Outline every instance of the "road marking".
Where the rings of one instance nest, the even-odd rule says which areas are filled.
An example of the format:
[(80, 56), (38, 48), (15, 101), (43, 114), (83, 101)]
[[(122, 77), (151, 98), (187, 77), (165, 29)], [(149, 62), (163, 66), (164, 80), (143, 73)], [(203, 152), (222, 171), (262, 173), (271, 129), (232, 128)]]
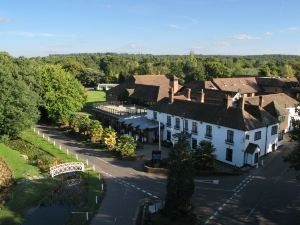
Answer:
[(208, 188), (200, 187), (196, 187), (196, 189), (206, 190), (217, 191), (221, 191), (232, 192), (234, 191), (230, 189), (226, 189), (212, 188)]
[(219, 184), (219, 180), (204, 180), (196, 179), (193, 181), (200, 183), (215, 184)]

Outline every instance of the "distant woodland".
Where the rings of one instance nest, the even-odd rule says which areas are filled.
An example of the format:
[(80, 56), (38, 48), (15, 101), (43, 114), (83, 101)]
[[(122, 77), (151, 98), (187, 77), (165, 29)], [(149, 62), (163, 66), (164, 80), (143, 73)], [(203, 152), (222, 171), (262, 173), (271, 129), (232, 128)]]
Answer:
[(241, 75), (279, 76), (300, 76), (300, 56), (284, 55), (267, 55), (245, 56), (213, 56), (195, 55), (191, 53), (188, 55), (141, 55), (105, 53), (107, 54), (81, 54), (59, 55), (52, 55), (45, 57), (32, 58), (31, 60), (42, 63), (57, 64), (61, 65), (64, 69), (73, 75), (85, 86), (95, 86), (98, 82), (107, 83), (119, 83), (129, 78), (133, 75), (154, 74), (176, 75), (180, 79), (180, 83), (207, 79), (208, 80), (215, 77), (231, 77)]
[(83, 107), (86, 100), (86, 94), (84, 87), (92, 87), (99, 83), (119, 83), (125, 81), (135, 74), (158, 74), (175, 75), (179, 78), (181, 83), (196, 81), (218, 77), (230, 77), (244, 75), (271, 76), (300, 76), (300, 56), (278, 55), (246, 56), (207, 56), (190, 54), (186, 55), (162, 55), (158, 56), (150, 55), (116, 54), (111, 53), (101, 54), (86, 54), (52, 55), (45, 57), (26, 58), (22, 57), (15, 58), (4, 52), (0, 53), (0, 139), (2, 135), (16, 136), (23, 130), (31, 126), (41, 117), (56, 121), (62, 121)]

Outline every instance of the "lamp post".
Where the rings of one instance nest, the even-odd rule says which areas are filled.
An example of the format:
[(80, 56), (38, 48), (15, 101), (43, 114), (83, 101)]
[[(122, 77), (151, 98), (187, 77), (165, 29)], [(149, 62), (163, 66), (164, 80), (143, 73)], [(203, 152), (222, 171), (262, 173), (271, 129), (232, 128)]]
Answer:
[(161, 151), (161, 135), (160, 124), (160, 120), (159, 122), (158, 130), (159, 142), (159, 151)]

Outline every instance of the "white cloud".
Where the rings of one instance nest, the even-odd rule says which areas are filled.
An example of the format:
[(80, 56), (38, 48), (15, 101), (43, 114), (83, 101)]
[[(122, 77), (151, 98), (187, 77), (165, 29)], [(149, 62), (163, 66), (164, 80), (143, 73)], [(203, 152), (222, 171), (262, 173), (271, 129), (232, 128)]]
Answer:
[(288, 26), (287, 31), (296, 31), (300, 28), (296, 27), (289, 27)]
[(273, 35), (273, 33), (268, 31), (269, 32), (265, 32), (264, 35), (269, 36)]
[(12, 19), (7, 17), (1, 17), (0, 15), (0, 24), (2, 24), (11, 23), (12, 21)]
[(169, 24), (168, 26), (169, 28), (178, 30), (182, 29), (182, 27), (175, 24)]
[(287, 28), (286, 28), (279, 31), (281, 33), (290, 32), (294, 32), (300, 29), (298, 28), (300, 27), (292, 26)]
[(10, 31), (6, 32), (0, 32), (0, 35), (8, 35), (17, 36), (33, 38), (36, 37), (76, 37), (73, 35), (66, 35), (50, 33), (38, 32), (32, 32), (16, 31)]
[(238, 34), (232, 37), (232, 38), (236, 40), (256, 40), (261, 38), (257, 37), (247, 34)]

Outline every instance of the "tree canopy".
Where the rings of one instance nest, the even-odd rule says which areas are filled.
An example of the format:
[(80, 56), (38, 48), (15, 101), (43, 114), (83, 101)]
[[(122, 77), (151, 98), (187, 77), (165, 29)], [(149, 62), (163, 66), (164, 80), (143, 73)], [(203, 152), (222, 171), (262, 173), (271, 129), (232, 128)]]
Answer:
[(64, 70), (59, 66), (53, 65), (44, 65), (40, 67), (40, 74), (42, 78), (42, 91), (41, 95), (42, 101), (42, 105), (47, 111), (49, 118), (55, 121), (63, 119), (69, 117), (73, 113), (80, 110), (83, 106), (86, 100), (85, 90), (81, 84), (69, 73)]

